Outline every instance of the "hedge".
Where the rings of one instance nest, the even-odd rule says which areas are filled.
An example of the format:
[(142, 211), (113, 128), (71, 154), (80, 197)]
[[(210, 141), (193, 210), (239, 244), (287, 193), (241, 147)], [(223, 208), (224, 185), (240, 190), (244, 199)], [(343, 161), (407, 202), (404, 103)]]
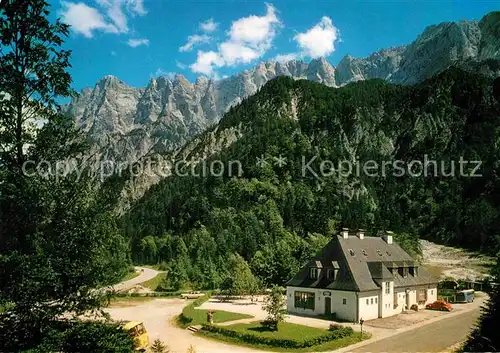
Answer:
[(226, 327), (204, 324), (202, 326), (202, 330), (228, 337), (237, 339), (248, 344), (259, 345), (263, 345), (273, 347), (295, 349), (308, 348), (345, 337), (351, 336), (354, 332), (351, 327), (342, 327), (328, 332), (323, 335), (314, 338), (303, 340), (295, 340), (265, 337), (254, 334), (244, 333), (226, 328)]
[(193, 320), (193, 319), (190, 314), (196, 308), (200, 306), (204, 303), (210, 299), (212, 293), (211, 292), (207, 292), (204, 296), (200, 297), (188, 305), (184, 307), (182, 312), (179, 316), (178, 319), (179, 323), (183, 326), (186, 326), (190, 324)]

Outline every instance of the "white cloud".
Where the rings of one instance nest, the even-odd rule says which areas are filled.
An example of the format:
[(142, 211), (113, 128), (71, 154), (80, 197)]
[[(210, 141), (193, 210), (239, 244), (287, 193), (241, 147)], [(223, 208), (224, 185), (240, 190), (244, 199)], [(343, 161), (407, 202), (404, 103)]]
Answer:
[(188, 68), (188, 65), (185, 64), (181, 62), (177, 61), (176, 62), (176, 67), (177, 67), (182, 70), (184, 70)]
[(273, 60), (279, 62), (286, 62), (294, 60), (300, 57), (300, 54), (298, 53), (290, 53), (286, 54), (279, 54), (274, 57)]
[(147, 14), (147, 10), (144, 7), (144, 0), (126, 0), (126, 4), (128, 11), (129, 11), (133, 14), (139, 15), (142, 16), (146, 14)]
[(335, 43), (339, 38), (339, 31), (333, 24), (332, 20), (328, 16), (323, 16), (320, 22), (306, 32), (297, 34), (294, 38), (303, 52), (303, 54), (313, 58), (329, 55), (335, 51)]
[(143, 45), (148, 46), (149, 44), (149, 40), (144, 38), (140, 38), (142, 39), (129, 39), (127, 43), (130, 47), (134, 48)]
[(176, 74), (175, 72), (170, 72), (166, 71), (161, 68), (158, 68), (154, 74), (155, 75), (149, 75), (152, 77), (158, 77), (163, 76), (168, 78), (171, 79), (175, 78)]
[(221, 44), (220, 47), (220, 54), (224, 60), (225, 64), (230, 66), (239, 63), (248, 63), (258, 58), (262, 55), (258, 50), (251, 48), (242, 43), (238, 42), (233, 42), (229, 41)]
[(63, 9), (60, 13), (63, 21), (64, 22), (72, 26), (72, 29), (88, 38), (91, 38), (94, 30), (101, 30), (107, 32), (117, 33), (118, 29), (114, 25), (107, 23), (98, 10), (83, 3), (76, 3), (62, 2)]
[(276, 31), (276, 25), (281, 23), (280, 22), (277, 17), (275, 8), (271, 4), (266, 4), (267, 12), (265, 16), (257, 16), (253, 15), (248, 17), (242, 18), (233, 22), (229, 33), (231, 42), (242, 42), (250, 44), (257, 47), (269, 45), (271, 40), (274, 38)]
[(276, 35), (281, 23), (276, 14), (276, 10), (272, 5), (266, 4), (266, 14), (262, 16), (253, 15), (239, 19), (233, 22), (227, 33), (228, 39), (220, 44), (217, 52), (213, 51), (205, 52), (202, 51), (198, 52), (197, 61), (189, 67), (194, 72), (201, 73), (207, 75), (214, 75), (216, 68), (227, 66), (233, 66), (241, 63), (246, 64), (261, 57), (271, 48), (272, 42)]
[(214, 22), (213, 18), (211, 18), (199, 24), (200, 30), (202, 30), (204, 32), (210, 33), (216, 30), (218, 26), (218, 23)]
[(197, 34), (189, 36), (188, 37), (187, 43), (179, 48), (180, 53), (181, 52), (187, 52), (192, 50), (194, 46), (198, 45), (199, 44), (206, 43), (210, 42), (211, 38), (210, 36), (206, 35), (195, 35)]
[(200, 73), (204, 74), (208, 76), (212, 76), (215, 74), (214, 69), (215, 67), (219, 67), (223, 65), (224, 61), (220, 55), (217, 52), (211, 51), (206, 52), (202, 51), (198, 51), (197, 55), (197, 59), (195, 63), (189, 66), (193, 72)]
[(147, 12), (144, 7), (143, 0), (96, 0), (98, 7), (91, 7), (82, 2), (77, 3), (64, 1), (61, 3), (63, 8), (60, 14), (64, 22), (72, 26), (71, 29), (89, 38), (92, 37), (94, 31), (102, 31), (110, 33), (126, 33), (129, 31), (128, 22), (128, 15), (137, 15), (144, 16)]

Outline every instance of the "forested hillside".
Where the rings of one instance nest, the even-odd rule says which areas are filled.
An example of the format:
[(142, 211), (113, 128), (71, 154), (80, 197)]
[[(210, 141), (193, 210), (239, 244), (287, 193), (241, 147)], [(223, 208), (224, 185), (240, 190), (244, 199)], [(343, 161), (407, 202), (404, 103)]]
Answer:
[[(131, 238), (133, 259), (139, 262), (169, 262), (171, 272), (178, 280), (176, 287), (191, 282), (201, 287), (217, 287), (224, 276), (228, 255), (236, 252), (248, 261), (253, 271), (266, 283), (282, 283), (297, 271), (301, 264), (327, 241), (331, 233), (341, 227), (364, 228), (372, 235), (379, 230), (393, 230), (407, 249), (418, 253), (418, 237), (495, 253), (500, 248), (499, 193), (498, 161), (500, 156), (499, 105), (492, 96), (492, 80), (487, 77), (453, 68), (416, 86), (399, 86), (376, 80), (355, 83), (336, 89), (312, 82), (281, 77), (268, 83), (256, 94), (230, 110), (216, 127), (195, 140), (196, 145), (190, 147), (192, 157), (203, 148), (208, 136), (233, 134), (235, 142), (205, 162), (220, 160), (225, 167), (223, 176), (195, 176), (187, 166), (185, 176), (172, 175), (150, 189), (123, 218), (124, 232)], [(229, 175), (230, 161), (240, 161), (243, 175)], [(350, 174), (346, 170), (348, 162), (354, 167)], [(257, 163), (264, 157), (267, 163)], [(338, 171), (340, 162), (344, 173)]]

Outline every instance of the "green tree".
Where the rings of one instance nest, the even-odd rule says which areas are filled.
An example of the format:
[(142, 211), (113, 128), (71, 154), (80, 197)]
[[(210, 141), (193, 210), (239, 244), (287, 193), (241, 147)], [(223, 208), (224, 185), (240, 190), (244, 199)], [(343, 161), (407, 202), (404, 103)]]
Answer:
[(230, 294), (234, 295), (253, 294), (258, 290), (259, 286), (257, 279), (252, 272), (247, 262), (238, 254), (231, 255), (229, 262), (229, 273), (227, 278), (228, 282), (225, 283)]
[(150, 349), (152, 353), (169, 353), (170, 351), (166, 345), (159, 339), (155, 339)]
[(68, 27), (57, 20), (51, 24), (48, 3), (42, 0), (22, 1), (4, 0), (0, 5), (0, 210), (0, 308), (8, 304), (11, 327), (1, 331), (9, 334), (8, 339), (0, 338), (0, 342), (8, 345), (0, 350), (13, 351), (34, 347), (42, 341), (44, 331), (54, 325), (63, 314), (76, 316), (85, 312), (99, 309), (107, 299), (103, 292), (94, 289), (115, 283), (123, 276), (128, 264), (127, 245), (118, 231), (114, 209), (117, 200), (118, 180), (113, 178), (100, 184), (84, 160), (85, 145), (74, 128), (71, 120), (62, 114), (58, 103), (60, 98), (71, 95), (71, 78), (68, 72), (70, 52), (62, 49), (63, 40), (68, 34)]
[(265, 302), (263, 308), (267, 314), (266, 323), (274, 329), (277, 330), (280, 322), (284, 321), (286, 314), (285, 303), (285, 298), (282, 293), (282, 289), (277, 286), (273, 286), (269, 295), (265, 298)]
[[(461, 349), (464, 352), (495, 352), (500, 351), (500, 338), (498, 334), (498, 324), (500, 321), (500, 287), (497, 285), (490, 294), (490, 298), (486, 305), (482, 309), (482, 314), (478, 321), (477, 327), (473, 330), (468, 339)], [(496, 284), (500, 278), (500, 253), (497, 257), (497, 263), (492, 271)]]

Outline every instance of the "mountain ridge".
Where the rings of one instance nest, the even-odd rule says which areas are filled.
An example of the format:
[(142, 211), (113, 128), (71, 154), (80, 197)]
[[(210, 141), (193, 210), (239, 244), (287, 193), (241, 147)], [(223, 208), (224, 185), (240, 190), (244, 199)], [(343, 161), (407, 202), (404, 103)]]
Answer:
[(101, 158), (131, 164), (146, 156), (168, 154), (180, 148), (195, 136), (218, 123), (221, 118), (229, 109), (255, 93), (268, 81), (278, 76), (289, 76), (295, 79), (306, 79), (332, 87), (339, 87), (357, 81), (377, 78), (399, 84), (415, 84), (444, 70), (453, 65), (469, 66), (472, 70), (476, 62), (500, 58), (500, 44), (499, 35), (500, 12), (493, 12), (486, 15), (479, 21), (446, 22), (429, 26), (411, 44), (378, 50), (364, 58), (356, 58), (350, 55), (343, 56), (336, 68), (324, 58), (313, 59), (308, 63), (297, 59), (285, 62), (264, 61), (233, 76), (220, 80), (211, 79), (202, 76), (191, 82), (181, 75), (170, 77), (162, 76), (151, 79), (146, 87), (141, 88), (131, 87), (116, 77), (108, 75), (99, 80), (93, 88), (87, 88), (67, 106), (66, 110), (89, 139), (94, 150)]

